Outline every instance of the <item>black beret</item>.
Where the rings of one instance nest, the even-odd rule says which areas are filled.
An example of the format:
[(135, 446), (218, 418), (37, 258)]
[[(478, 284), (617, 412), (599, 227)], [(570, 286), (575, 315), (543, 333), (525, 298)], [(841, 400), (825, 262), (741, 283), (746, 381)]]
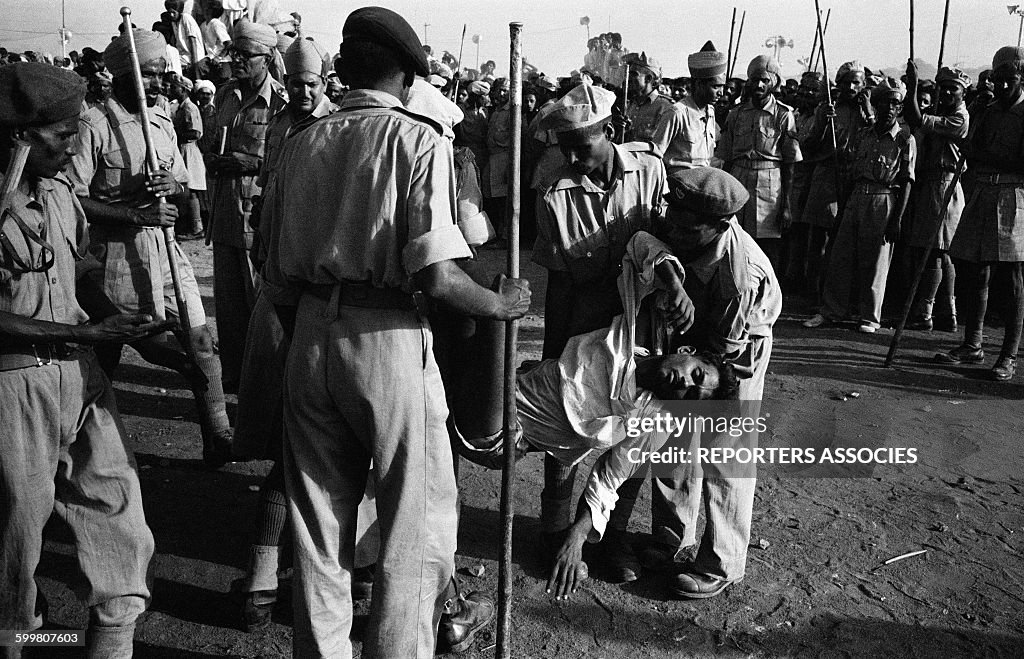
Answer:
[(54, 123), (79, 114), (86, 92), (86, 81), (76, 73), (44, 63), (18, 62), (0, 68), (0, 126), (39, 126)]
[(669, 206), (692, 212), (701, 215), (715, 217), (727, 217), (735, 214), (745, 205), (749, 198), (749, 193), (736, 178), (720, 169), (709, 167), (699, 167), (679, 170), (670, 175), (667, 180), (669, 191), (666, 197)]
[(343, 41), (351, 41), (365, 40), (394, 50), (412, 63), (416, 74), (425, 77), (430, 75), (428, 60), (421, 43), (415, 31), (403, 17), (391, 10), (379, 7), (365, 7), (352, 12), (347, 18), (342, 31)]

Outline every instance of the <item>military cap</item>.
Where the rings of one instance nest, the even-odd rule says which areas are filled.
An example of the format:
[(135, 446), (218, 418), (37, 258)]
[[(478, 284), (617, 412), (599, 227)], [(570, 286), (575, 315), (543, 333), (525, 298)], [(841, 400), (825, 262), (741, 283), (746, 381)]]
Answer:
[(342, 31), (343, 41), (367, 41), (394, 50), (412, 64), (416, 74), (426, 78), (430, 73), (427, 56), (415, 31), (403, 17), (391, 10), (379, 7), (365, 7), (352, 12), (347, 18)]
[(654, 58), (647, 56), (645, 52), (638, 53), (628, 53), (622, 59), (622, 63), (628, 66), (646, 69), (659, 79), (662, 74), (662, 70), (661, 66)]
[(669, 189), (666, 200), (671, 207), (692, 212), (699, 215), (720, 218), (731, 216), (740, 211), (749, 199), (749, 193), (736, 178), (720, 169), (709, 167), (699, 167), (679, 170), (668, 176), (667, 181)]
[(57, 122), (79, 114), (86, 92), (86, 83), (80, 76), (67, 70), (42, 63), (18, 62), (0, 68), (0, 125), (8, 127), (41, 126)]
[(885, 77), (871, 90), (871, 99), (887, 97), (895, 97), (901, 102), (905, 99), (906, 93), (906, 87), (902, 82), (892, 77)]
[(1005, 46), (998, 49), (993, 58), (992, 65), (992, 70), (994, 71), (1002, 66), (1007, 65), (1011, 66), (1015, 71), (1020, 72), (1024, 69), (1024, 48), (1009, 46)]
[(569, 91), (566, 95), (543, 110), (539, 122), (540, 128), (558, 133), (578, 130), (598, 123), (610, 117), (616, 97), (613, 92), (587, 84), (580, 84)]
[(836, 84), (840, 83), (847, 75), (859, 73), (866, 74), (865, 67), (858, 61), (854, 60), (843, 63), (839, 68), (836, 75)]
[(958, 84), (965, 89), (969, 87), (972, 82), (970, 76), (958, 68), (952, 68), (943, 66), (938, 72), (936, 76), (936, 84), (949, 81)]

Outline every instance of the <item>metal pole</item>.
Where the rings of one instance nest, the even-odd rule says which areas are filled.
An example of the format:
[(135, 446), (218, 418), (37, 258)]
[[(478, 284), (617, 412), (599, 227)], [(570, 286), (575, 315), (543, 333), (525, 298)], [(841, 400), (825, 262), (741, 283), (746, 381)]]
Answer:
[(462, 61), (465, 36), (467, 27), (464, 23), (460, 45), (459, 56), (457, 64), (457, 69), (454, 73), (455, 77), (455, 85), (453, 90), (451, 99), (453, 102), (457, 102), (459, 86), (461, 81)]
[[(510, 320), (506, 331), (504, 369), (505, 382), (504, 397), (504, 423), (503, 446), (505, 462), (502, 473), (502, 484), (500, 510), (503, 524), (502, 553), (499, 568), (499, 600), (498, 633), (495, 655), (498, 659), (511, 658), (512, 590), (512, 545), (513, 539), (515, 466), (516, 462), (515, 433), (517, 422), (516, 397), (516, 370), (518, 321)], [(521, 41), (522, 23), (512, 21), (509, 25), (510, 33), (510, 136), (507, 209), (508, 243), (507, 269), (509, 278), (519, 278), (519, 233), (522, 117), (522, 56)]]
[[(824, 26), (817, 34), (821, 34), (821, 38), (819, 41), (827, 34), (827, 30), (829, 26), (830, 15), (831, 13), (831, 7), (826, 11)], [(821, 50), (819, 42), (819, 47), (814, 56), (813, 71), (817, 71), (818, 64), (820, 60)]]
[[(140, 122), (146, 147), (146, 160), (149, 171), (155, 172), (161, 168), (155, 148), (151, 131), (140, 64), (132, 30), (131, 11), (130, 7), (122, 7), (120, 11), (123, 21), (124, 30), (128, 43), (137, 101), (139, 105)], [(192, 351), (190, 318), (188, 314), (187, 302), (184, 296), (175, 249), (174, 227), (163, 227), (163, 233), (168, 262), (179, 315), (179, 325), (183, 336), (181, 341), (183, 350), (192, 363), (195, 363), (195, 356)], [(158, 205), (166, 202), (161, 196), (155, 201)]]
[[(828, 115), (828, 122), (831, 135), (831, 144), (833, 148), (833, 161), (835, 172), (835, 187), (837, 199), (837, 216), (835, 224), (837, 229), (840, 222), (843, 210), (842, 201), (842, 190), (835, 122), (834, 115)], [(831, 82), (829, 76), (825, 51), (824, 36), (820, 15), (819, 0), (815, 0), (815, 9), (818, 16), (819, 45), (827, 103), (832, 107)]]
[[(67, 47), (66, 27), (65, 0), (62, 0), (62, 25), (60, 33), (62, 60), (67, 57), (66, 45)], [(61, 64), (63, 65), (63, 60)]]
[(937, 69), (941, 69), (943, 64), (944, 54), (948, 25), (948, 21), (950, 4), (950, 0), (946, 0), (945, 2), (943, 23), (940, 42), (940, 49), (938, 58)]
[[(891, 367), (900, 342), (901, 337), (913, 305), (917, 290), (929, 257), (929, 250), (923, 250), (921, 257), (915, 265), (915, 273), (910, 286), (899, 321), (897, 325), (884, 364), (885, 368)], [(927, 244), (933, 244), (942, 229), (947, 215), (950, 202), (958, 184), (963, 171), (966, 160), (966, 148), (960, 156), (952, 179), (944, 194), (940, 215), (932, 235), (932, 242)]]
[(1021, 47), (1021, 41), (1022, 33), (1024, 33), (1024, 12), (1019, 12), (1020, 18), (1020, 22), (1018, 34), (1017, 47)]

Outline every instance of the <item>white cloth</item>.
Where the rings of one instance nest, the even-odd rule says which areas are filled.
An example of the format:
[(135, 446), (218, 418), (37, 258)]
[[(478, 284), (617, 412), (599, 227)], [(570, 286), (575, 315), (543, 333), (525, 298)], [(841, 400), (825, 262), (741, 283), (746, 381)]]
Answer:
[(195, 53), (196, 61), (206, 58), (206, 50), (204, 44), (204, 36), (196, 20), (190, 14), (182, 14), (180, 18), (174, 25), (174, 31), (175, 39), (178, 45), (179, 54), (182, 68), (192, 64), (191, 57), (190, 40), (195, 39)]
[(231, 40), (230, 35), (224, 23), (219, 19), (212, 18), (202, 24), (201, 29), (205, 49), (211, 60), (218, 62), (226, 62), (230, 61), (230, 56), (226, 53), (225, 43)]

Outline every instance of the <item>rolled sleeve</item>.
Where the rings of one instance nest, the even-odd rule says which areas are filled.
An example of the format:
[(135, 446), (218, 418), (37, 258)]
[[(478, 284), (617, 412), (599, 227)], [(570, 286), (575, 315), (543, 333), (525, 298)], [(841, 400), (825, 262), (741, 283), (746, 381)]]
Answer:
[(933, 134), (938, 136), (956, 139), (961, 139), (966, 137), (968, 133), (969, 123), (967, 115), (959, 113), (945, 116), (931, 115), (926, 115), (922, 116), (922, 131), (926, 134)]
[(411, 275), (435, 263), (447, 260), (472, 257), (472, 253), (458, 227), (453, 224), (436, 228), (409, 241), (403, 250), (403, 260), (407, 273)]
[(97, 142), (97, 137), (90, 123), (80, 120), (76, 152), (72, 158), (70, 165), (65, 173), (72, 186), (75, 195), (79, 197), (90, 197), (90, 185), (96, 173), (96, 165), (99, 155), (99, 146)]

